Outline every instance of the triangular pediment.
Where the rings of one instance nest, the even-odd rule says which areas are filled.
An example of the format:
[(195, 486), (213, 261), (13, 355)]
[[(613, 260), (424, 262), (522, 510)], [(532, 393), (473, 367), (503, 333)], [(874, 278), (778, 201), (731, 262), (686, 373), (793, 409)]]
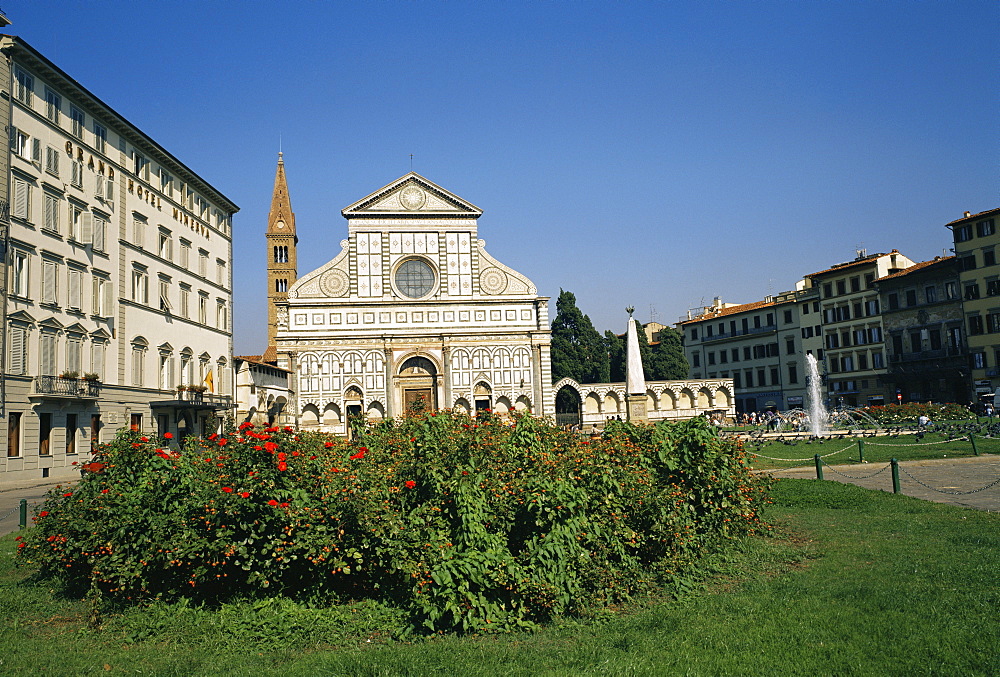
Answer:
[(415, 173), (411, 172), (345, 208), (342, 213), (345, 218), (386, 217), (418, 217), (441, 215), (477, 218), (483, 214), (481, 209)]
[(8, 315), (8, 321), (12, 321), (21, 322), (29, 324), (34, 324), (35, 320), (30, 314), (23, 310), (19, 310), (14, 312), (13, 312)]

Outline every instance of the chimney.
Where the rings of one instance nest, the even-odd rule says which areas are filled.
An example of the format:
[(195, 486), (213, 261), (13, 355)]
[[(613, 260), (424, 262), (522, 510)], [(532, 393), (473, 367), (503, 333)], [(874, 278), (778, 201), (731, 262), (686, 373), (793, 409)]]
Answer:
[(971, 212), (967, 211), (964, 212), (964, 217), (967, 218), (971, 216)]

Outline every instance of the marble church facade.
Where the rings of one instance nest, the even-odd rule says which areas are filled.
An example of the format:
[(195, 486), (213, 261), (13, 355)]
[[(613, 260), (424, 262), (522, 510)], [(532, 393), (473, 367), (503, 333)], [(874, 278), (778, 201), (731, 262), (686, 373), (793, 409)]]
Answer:
[(276, 365), (291, 370), (291, 406), (300, 427), (346, 434), (348, 416), (359, 415), (375, 418), (400, 416), (410, 410), (452, 408), (471, 412), (487, 408), (501, 412), (520, 410), (538, 414), (555, 413), (550, 368), (550, 327), (546, 302), (529, 279), (490, 256), (478, 234), (479, 208), (412, 171), (342, 210), (348, 228), (339, 253), (325, 265), (296, 279), (283, 298), (274, 298)]

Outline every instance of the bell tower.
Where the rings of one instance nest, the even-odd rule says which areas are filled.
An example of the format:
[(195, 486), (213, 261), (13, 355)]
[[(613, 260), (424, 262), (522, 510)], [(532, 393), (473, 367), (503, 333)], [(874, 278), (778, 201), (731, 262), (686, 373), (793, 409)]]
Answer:
[(295, 217), (292, 211), (288, 192), (283, 159), (283, 153), (279, 152), (273, 193), (266, 234), (267, 255), (268, 315), (268, 354), (274, 355), (272, 349), (276, 344), (277, 320), (277, 303), (286, 301), (288, 290), (297, 278), (296, 246), (298, 241), (295, 229)]

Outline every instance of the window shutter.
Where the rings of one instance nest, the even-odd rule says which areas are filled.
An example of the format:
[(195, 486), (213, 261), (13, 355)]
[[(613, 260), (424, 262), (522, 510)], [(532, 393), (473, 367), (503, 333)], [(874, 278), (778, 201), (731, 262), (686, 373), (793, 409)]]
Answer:
[(11, 374), (20, 375), (24, 374), (26, 369), (25, 359), (26, 335), (26, 330), (24, 327), (12, 326), (10, 330), (11, 347), (10, 348), (10, 362), (9, 369)]
[(101, 218), (94, 217), (93, 224), (93, 236), (92, 241), (93, 249), (100, 251), (105, 251), (105, 239), (108, 222)]
[(81, 241), (85, 243), (91, 243), (93, 239), (93, 214), (90, 212), (83, 212), (81, 215), (81, 220), (82, 232)]
[(22, 180), (15, 179), (14, 184), (14, 207), (13, 214), (14, 216), (26, 219), (28, 218), (28, 183)]
[(103, 377), (104, 369), (104, 344), (101, 342), (96, 342), (92, 344), (92, 351), (91, 370), (100, 377)]
[(103, 315), (106, 317), (110, 317), (113, 313), (113, 285), (111, 281), (105, 281), (103, 285)]
[(95, 176), (95, 197), (103, 199), (104, 197), (105, 178), (98, 174)]
[(31, 155), (32, 163), (41, 168), (41, 148), (40, 139), (34, 138), (32, 141), (32, 153)]
[(45, 194), (44, 217), (44, 226), (48, 229), (53, 230), (57, 230), (58, 206), (58, 201), (51, 196)]
[(107, 179), (106, 183), (104, 196), (105, 200), (110, 201), (114, 200), (114, 181), (111, 179)]
[(81, 284), (82, 272), (75, 269), (69, 269), (69, 294), (68, 305), (72, 308), (81, 309)]
[(42, 301), (46, 303), (55, 303), (56, 289), (56, 263), (49, 261), (44, 261), (43, 264)]
[(49, 333), (42, 333), (41, 338), (40, 374), (48, 376), (55, 375), (55, 336)]

